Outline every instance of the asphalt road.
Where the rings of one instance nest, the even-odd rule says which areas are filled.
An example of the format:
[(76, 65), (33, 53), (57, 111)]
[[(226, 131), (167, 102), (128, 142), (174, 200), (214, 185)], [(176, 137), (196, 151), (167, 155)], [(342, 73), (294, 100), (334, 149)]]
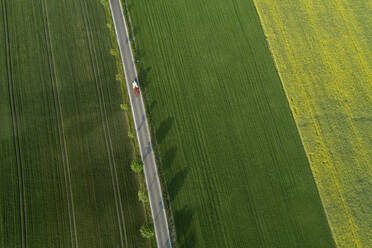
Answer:
[(140, 97), (136, 97), (131, 84), (137, 77), (137, 73), (131, 48), (126, 24), (120, 0), (109, 0), (110, 6), (121, 57), (125, 74), (127, 88), (130, 100), (132, 112), (134, 119), (141, 156), (144, 163), (144, 171), (147, 188), (149, 195), (149, 200), (154, 224), (155, 230), (155, 234), (158, 248), (171, 247), (170, 237), (167, 220), (159, 178), (153, 150), (152, 147), (151, 138), (143, 102), (142, 95)]

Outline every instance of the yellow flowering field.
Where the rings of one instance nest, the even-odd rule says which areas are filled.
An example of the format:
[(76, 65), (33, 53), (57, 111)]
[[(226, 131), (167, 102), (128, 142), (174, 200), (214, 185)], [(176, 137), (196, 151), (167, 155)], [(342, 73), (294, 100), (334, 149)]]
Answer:
[(372, 1), (352, 0), (287, 0), (283, 1), (267, 0), (254, 0), (270, 48), (308, 157), (337, 247), (371, 247), (372, 241), (372, 45)]

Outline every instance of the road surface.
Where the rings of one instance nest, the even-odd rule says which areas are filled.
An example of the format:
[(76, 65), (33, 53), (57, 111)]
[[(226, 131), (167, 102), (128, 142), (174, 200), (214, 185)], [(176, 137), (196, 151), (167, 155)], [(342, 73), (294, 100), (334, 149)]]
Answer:
[(134, 119), (141, 156), (144, 163), (144, 171), (147, 188), (149, 195), (149, 199), (154, 225), (156, 240), (158, 248), (170, 248), (171, 246), (170, 238), (167, 220), (159, 178), (153, 150), (152, 147), (151, 138), (143, 102), (142, 96), (140, 93), (140, 97), (136, 97), (132, 88), (132, 83), (137, 77), (137, 73), (131, 48), (129, 38), (126, 22), (120, 0), (109, 0), (109, 3), (111, 11), (121, 57), (125, 74), (126, 84), (130, 100), (132, 112)]

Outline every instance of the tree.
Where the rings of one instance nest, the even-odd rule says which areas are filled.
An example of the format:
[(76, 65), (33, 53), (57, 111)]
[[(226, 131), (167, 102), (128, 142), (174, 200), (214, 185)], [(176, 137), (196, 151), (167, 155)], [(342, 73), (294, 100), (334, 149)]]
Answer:
[(117, 74), (116, 75), (116, 80), (119, 81), (124, 81), (124, 80), (123, 76), (119, 73)]
[(147, 202), (148, 202), (148, 196), (146, 192), (146, 191), (141, 190), (139, 191), (138, 192), (138, 197), (140, 201), (144, 203)]
[(120, 108), (125, 111), (127, 112), (129, 109), (129, 108), (128, 104), (120, 104)]
[(110, 54), (113, 56), (117, 56), (118, 55), (118, 51), (117, 50), (112, 48), (111, 50), (110, 48)]
[(134, 139), (135, 137), (135, 132), (133, 130), (129, 130), (128, 132), (128, 136), (130, 139)]
[(108, 2), (107, 0), (100, 0), (100, 2), (105, 8), (107, 6)]
[(141, 172), (142, 172), (143, 168), (143, 164), (142, 160), (138, 159), (134, 159), (136, 160), (133, 160), (130, 166), (132, 170), (133, 171), (138, 174)]
[(140, 229), (141, 236), (148, 239), (152, 238), (154, 235), (154, 229), (152, 224), (150, 223), (146, 223), (142, 225)]

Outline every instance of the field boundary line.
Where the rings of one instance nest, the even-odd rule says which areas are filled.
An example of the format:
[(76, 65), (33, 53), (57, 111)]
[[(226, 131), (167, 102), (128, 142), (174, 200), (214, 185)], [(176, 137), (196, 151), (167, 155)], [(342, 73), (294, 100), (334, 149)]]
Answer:
[[(329, 151), (324, 140), (320, 126), (311, 107), (312, 103), (308, 96), (308, 92), (301, 85), (301, 90), (305, 96), (304, 100), (316, 133), (319, 137), (321, 150), (323, 151), (322, 156), (326, 157), (326, 162), (324, 164), (330, 174), (330, 180), (332, 180), (338, 194), (338, 198), (346, 214), (346, 221), (353, 238), (352, 242), (354, 243), (355, 247), (360, 247), (360, 241), (355, 229), (355, 222), (350, 209), (347, 204), (338, 179), (338, 171), (333, 165)], [(276, 55), (273, 54), (270, 42), (267, 40), (267, 44), (274, 62), (275, 68), (278, 73), (286, 99), (290, 108), (291, 114), (295, 122), (297, 131), (300, 137), (301, 143), (304, 149), (315, 185), (322, 204), (322, 208), (327, 220), (327, 223), (331, 231), (332, 239), (337, 246), (337, 241), (334, 235), (334, 225), (330, 221), (329, 216), (325, 208), (325, 199), (322, 197), (319, 183), (316, 179), (316, 169), (312, 164), (311, 151), (309, 146), (304, 143), (304, 134), (299, 128), (298, 120), (294, 117), (297, 115), (293, 103), (291, 103), (290, 96), (287, 89), (284, 84), (284, 78), (278, 66), (280, 64)], [(267, 39), (266, 34), (269, 33), (267, 30), (263, 15), (258, 8), (257, 0), (254, 0), (254, 6), (261, 22), (261, 26)], [(287, 56), (293, 57), (293, 53)], [(274, 8), (277, 8), (276, 4)]]
[(48, 17), (47, 4), (45, 0), (40, 0), (42, 9), (43, 20), (45, 36), (47, 47), (48, 60), (51, 74), (52, 88), (57, 121), (57, 125), (59, 133), (59, 140), (61, 148), (61, 152), (64, 168), (65, 187), (67, 199), (69, 219), (71, 242), (72, 247), (78, 247), (77, 231), (76, 224), (74, 204), (70, 170), (70, 165), (68, 155), (66, 138), (65, 138), (63, 118), (62, 107), (59, 96), (59, 91), (57, 81), (55, 62), (53, 51), (53, 46), (51, 40), (50, 30)]
[(6, 51), (5, 53), (6, 59), (8, 88), (10, 109), (11, 108), (13, 138), (14, 148), (16, 154), (18, 187), (19, 193), (19, 199), (20, 201), (19, 206), (21, 237), (21, 247), (23, 248), (27, 247), (26, 239), (27, 237), (26, 213), (25, 200), (25, 189), (23, 175), (23, 168), (22, 164), (20, 143), (19, 136), (19, 128), (18, 123), (16, 103), (15, 104), (14, 81), (12, 67), (12, 63), (10, 47), (9, 28), (8, 17), (7, 0), (2, 0), (3, 21), (5, 36), (5, 47)]
[[(121, 196), (115, 161), (109, 127), (108, 122), (107, 112), (105, 104), (102, 82), (102, 80), (99, 73), (99, 69), (97, 55), (95, 47), (95, 43), (93, 38), (91, 26), (87, 12), (88, 8), (85, 0), (80, 1), (85, 26), (91, 63), (94, 74), (94, 79), (96, 86), (97, 93), (100, 107), (102, 126), (105, 138), (106, 148), (108, 155), (110, 167), (112, 186), (115, 199), (119, 229), (122, 247), (128, 247), (128, 240), (126, 230), (125, 222), (125, 218), (122, 205)], [(123, 233), (124, 235), (124, 242), (123, 239)]]

